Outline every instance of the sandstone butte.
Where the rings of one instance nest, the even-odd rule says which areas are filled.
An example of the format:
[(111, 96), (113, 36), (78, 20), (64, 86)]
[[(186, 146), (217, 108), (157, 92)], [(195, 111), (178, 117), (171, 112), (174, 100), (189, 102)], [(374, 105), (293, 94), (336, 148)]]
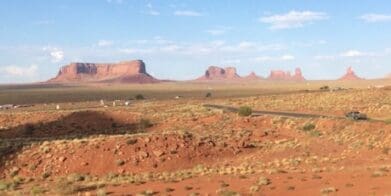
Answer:
[(260, 76), (258, 76), (255, 72), (251, 72), (251, 73), (243, 78), (246, 80), (261, 80), (264, 78)]
[(48, 80), (49, 83), (77, 83), (90, 82), (113, 83), (155, 83), (159, 81), (146, 72), (145, 63), (141, 60), (134, 60), (130, 61), (125, 61), (117, 63), (81, 63), (79, 62), (75, 63), (71, 63), (60, 68), (60, 70), (55, 78)]
[(237, 80), (242, 78), (237, 74), (236, 69), (237, 68), (231, 67), (222, 68), (215, 66), (210, 66), (205, 72), (205, 74), (197, 79), (195, 79), (200, 81), (207, 80)]
[(352, 67), (348, 67), (347, 71), (346, 71), (345, 75), (344, 75), (340, 78), (338, 79), (341, 80), (362, 80), (363, 78), (358, 77), (353, 70)]
[[(263, 78), (259, 76), (254, 72), (252, 72), (248, 75), (244, 77), (239, 76), (236, 71), (236, 68), (232, 67), (220, 68), (222, 67), (215, 66), (211, 66), (206, 70), (204, 75), (196, 79), (198, 81), (246, 81), (263, 80)], [(274, 80), (295, 81), (305, 81), (305, 79), (302, 75), (301, 69), (297, 68), (294, 75), (291, 75), (290, 72), (281, 71), (279, 70), (275, 71), (271, 71), (271, 72), (270, 76), (266, 79), (270, 80)]]
[(305, 79), (302, 74), (302, 72), (300, 68), (296, 68), (295, 71), (294, 75), (290, 75), (292, 74), (288, 71), (276, 70), (272, 70), (270, 73), (270, 74), (267, 79), (270, 80), (274, 80), (291, 81), (305, 81)]

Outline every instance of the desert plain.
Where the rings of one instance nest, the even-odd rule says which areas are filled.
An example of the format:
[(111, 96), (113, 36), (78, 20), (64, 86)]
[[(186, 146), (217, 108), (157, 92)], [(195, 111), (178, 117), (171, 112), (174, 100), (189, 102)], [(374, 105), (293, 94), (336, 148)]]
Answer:
[[(246, 83), (200, 83), (183, 82), (135, 85), (136, 84), (112, 85), (92, 84), (84, 85), (66, 85), (44, 84), (9, 86), (0, 86), (0, 103), (25, 104), (21, 107), (0, 111), (0, 151), (1, 155), (0, 170), (0, 195), (391, 195), (391, 93), (389, 80), (362, 80), (357, 81), (254, 82)], [(245, 106), (252, 109), (252, 115), (243, 115), (231, 110), (207, 107), (207, 104), (239, 108)], [(344, 117), (348, 111), (359, 111), (367, 115), (369, 119), (356, 121)], [(285, 112), (299, 114), (295, 116), (261, 114), (256, 111)], [(299, 116), (301, 114), (314, 114), (315, 116)], [(329, 89), (319, 90), (323, 86), (329, 86)]]

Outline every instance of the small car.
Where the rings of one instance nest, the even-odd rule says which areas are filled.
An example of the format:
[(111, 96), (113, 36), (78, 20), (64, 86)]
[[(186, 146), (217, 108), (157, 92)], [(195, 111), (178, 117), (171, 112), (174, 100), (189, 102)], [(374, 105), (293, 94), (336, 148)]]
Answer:
[(350, 112), (349, 112), (345, 114), (346, 118), (354, 120), (366, 120), (368, 119), (366, 114), (362, 113), (361, 113), (358, 111), (352, 111)]

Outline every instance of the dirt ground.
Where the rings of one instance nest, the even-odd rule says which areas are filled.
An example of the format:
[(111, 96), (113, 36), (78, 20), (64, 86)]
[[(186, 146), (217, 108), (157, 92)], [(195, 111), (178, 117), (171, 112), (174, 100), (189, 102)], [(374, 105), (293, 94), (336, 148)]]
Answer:
[[(352, 90), (301, 92), (285, 94), (250, 96), (235, 98), (205, 98), (154, 100), (132, 100), (128, 106), (123, 101), (119, 101), (113, 106), (112, 101), (106, 101), (106, 106), (101, 105), (99, 101), (59, 103), (60, 109), (56, 111), (55, 104), (38, 104), (29, 108), (20, 108), (0, 112), (0, 195), (171, 195), (391, 195), (391, 91), (386, 89), (368, 89)], [(232, 112), (204, 107), (203, 104), (216, 104), (236, 107), (249, 106), (254, 110), (292, 112), (324, 115), (337, 117), (317, 118), (297, 118), (267, 115), (255, 116), (242, 116)], [(370, 120), (354, 121), (343, 118), (345, 112), (356, 110), (366, 113)]]

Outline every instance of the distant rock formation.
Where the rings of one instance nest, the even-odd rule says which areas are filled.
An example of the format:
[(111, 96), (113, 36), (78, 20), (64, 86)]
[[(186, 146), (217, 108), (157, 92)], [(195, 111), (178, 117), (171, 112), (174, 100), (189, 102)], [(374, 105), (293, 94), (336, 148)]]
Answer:
[(340, 78), (338, 79), (341, 80), (362, 80), (363, 78), (358, 77), (353, 70), (352, 67), (348, 67), (347, 71), (346, 71), (345, 75), (344, 75)]
[(57, 83), (74, 83), (91, 82), (114, 83), (154, 83), (159, 81), (150, 75), (146, 72), (145, 63), (141, 60), (135, 60), (131, 61), (127, 61), (116, 63), (103, 63), (99, 64), (95, 63), (72, 63), (68, 65), (63, 66), (56, 77), (49, 80), (48, 82)]
[(201, 77), (195, 80), (203, 81), (206, 80), (237, 80), (242, 78), (237, 74), (236, 69), (237, 68), (231, 67), (222, 68), (220, 67), (214, 66), (210, 66), (205, 72), (205, 74)]
[(263, 78), (257, 75), (256, 74), (255, 72), (251, 72), (249, 75), (244, 77), (244, 79), (249, 80), (259, 80), (263, 79)]
[(295, 70), (295, 74), (293, 75), (291, 75), (290, 71), (274, 70), (271, 71), (269, 76), (268, 79), (269, 80), (273, 80), (290, 81), (305, 81), (305, 79), (303, 76), (300, 68), (296, 68)]

